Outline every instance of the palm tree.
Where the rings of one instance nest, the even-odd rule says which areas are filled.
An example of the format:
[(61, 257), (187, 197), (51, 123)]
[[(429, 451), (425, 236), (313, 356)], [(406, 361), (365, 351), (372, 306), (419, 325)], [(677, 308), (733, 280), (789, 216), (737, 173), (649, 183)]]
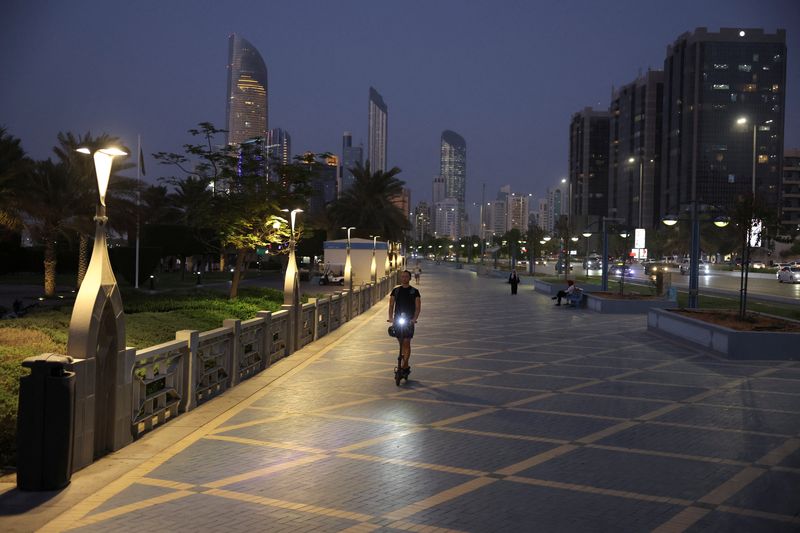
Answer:
[(31, 161), (26, 156), (20, 144), (20, 140), (7, 133), (5, 127), (0, 127), (0, 227), (15, 229), (21, 227), (21, 221), (15, 208), (15, 200), (18, 192), (19, 178), (30, 170)]
[(88, 199), (96, 197), (96, 193), (76, 186), (72, 181), (72, 175), (66, 163), (47, 160), (34, 163), (32, 170), (19, 178), (24, 181), (24, 194), (17, 195), (16, 206), (32, 238), (44, 245), (44, 280), (45, 296), (54, 296), (55, 288), (57, 260), (56, 255), (56, 246), (60, 238), (71, 239), (77, 232), (82, 233), (90, 231), (93, 226), (90, 220), (75, 213), (75, 206), (87, 205)]
[(357, 164), (351, 171), (355, 178), (354, 183), (332, 207), (332, 214), (338, 226), (353, 226), (360, 235), (367, 236), (371, 234), (377, 234), (394, 241), (401, 241), (410, 226), (407, 216), (391, 200), (402, 194), (404, 182), (395, 177), (402, 171), (396, 166), (387, 171), (371, 171), (369, 160), (365, 165)]
[[(74, 215), (85, 219), (90, 223), (78, 225), (79, 255), (76, 285), (80, 287), (89, 264), (89, 241), (93, 233), (93, 226), (91, 222), (97, 202), (97, 189), (94, 164), (91, 158), (77, 152), (77, 148), (86, 147), (92, 151), (109, 146), (120, 146), (121, 142), (119, 138), (104, 133), (96, 137), (88, 132), (80, 137), (70, 132), (59, 132), (57, 136), (58, 144), (52, 149), (57, 158), (66, 168), (69, 175), (69, 180), (74, 186), (82, 191), (92, 193), (81, 196), (85, 203), (73, 205)], [(123, 160), (114, 164), (109, 182), (114, 184), (108, 190), (106, 202), (113, 210), (114, 216), (109, 218), (109, 228), (119, 231), (130, 231), (135, 219), (135, 205), (133, 201), (138, 185), (135, 180), (118, 175), (120, 171), (132, 168), (132, 164)]]

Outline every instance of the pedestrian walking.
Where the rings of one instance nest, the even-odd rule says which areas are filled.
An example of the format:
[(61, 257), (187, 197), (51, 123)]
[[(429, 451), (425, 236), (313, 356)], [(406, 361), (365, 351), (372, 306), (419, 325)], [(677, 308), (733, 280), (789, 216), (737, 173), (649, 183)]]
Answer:
[(516, 296), (518, 286), (520, 282), (520, 279), (515, 269), (511, 271), (508, 282), (511, 286), (511, 294)]

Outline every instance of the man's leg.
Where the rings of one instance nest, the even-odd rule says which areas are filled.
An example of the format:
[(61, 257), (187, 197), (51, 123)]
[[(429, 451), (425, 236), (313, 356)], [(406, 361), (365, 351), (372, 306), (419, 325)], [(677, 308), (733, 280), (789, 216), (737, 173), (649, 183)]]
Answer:
[(411, 347), (411, 339), (403, 339), (402, 348), (402, 354), (403, 358), (402, 369), (409, 369), (409, 363)]

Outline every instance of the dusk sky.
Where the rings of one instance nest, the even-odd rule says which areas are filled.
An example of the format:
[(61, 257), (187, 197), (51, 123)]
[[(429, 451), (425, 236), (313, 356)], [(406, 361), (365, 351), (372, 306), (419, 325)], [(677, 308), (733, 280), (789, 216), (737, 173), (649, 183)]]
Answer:
[[(489, 199), (506, 183), (516, 192), (540, 195), (567, 173), (569, 117), (587, 105), (607, 109), (613, 87), (632, 82), (641, 70), (662, 69), (666, 49), (680, 34), (698, 27), (761, 27), (772, 33), (779, 27), (787, 30), (788, 59), (785, 146), (800, 147), (800, 0), (686, 0), (444, 1), (150, 1), (125, 2), (5, 0), (0, 8), (0, 62), (4, 76), (0, 88), (0, 121), (34, 159), (49, 157), (59, 131), (118, 135), (134, 150), (140, 133), (145, 152), (178, 151), (190, 138), (185, 131), (203, 120), (225, 127), (227, 36), (235, 31), (258, 48), (269, 70), (269, 127), (282, 127), (291, 133), (293, 151), (340, 152), (342, 132), (352, 131), (354, 144), (363, 142), (366, 154), (368, 89), (374, 85), (389, 107), (389, 166), (398, 166), (412, 191), (412, 203), (430, 199), (432, 177), (439, 172), (439, 137), (446, 128), (460, 133), (467, 141), (467, 202), (479, 201), (483, 182)], [(171, 172), (148, 157), (146, 180), (153, 182)]]

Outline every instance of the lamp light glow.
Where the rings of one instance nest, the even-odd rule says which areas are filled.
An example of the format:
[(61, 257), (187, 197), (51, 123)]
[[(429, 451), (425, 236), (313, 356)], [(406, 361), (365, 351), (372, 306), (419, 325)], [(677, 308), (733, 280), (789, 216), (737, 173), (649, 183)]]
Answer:
[(669, 227), (673, 226), (677, 224), (678, 220), (677, 216), (673, 215), (666, 215), (663, 220), (662, 218), (662, 223)]

